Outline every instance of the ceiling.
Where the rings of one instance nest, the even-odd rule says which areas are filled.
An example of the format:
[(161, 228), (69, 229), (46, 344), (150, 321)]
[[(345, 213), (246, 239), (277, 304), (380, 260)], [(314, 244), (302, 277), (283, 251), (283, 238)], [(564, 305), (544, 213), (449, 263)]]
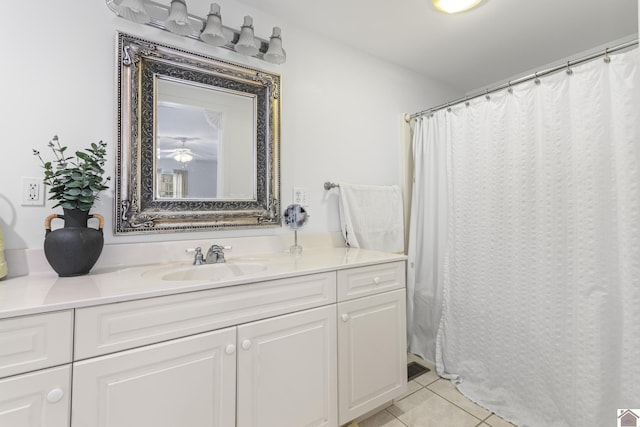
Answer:
[(635, 38), (638, 31), (637, 0), (484, 0), (477, 8), (467, 12), (451, 15), (436, 12), (429, 0), (238, 0), (242, 3), (282, 19), (284, 45), (286, 50), (286, 25), (296, 25), (339, 42), (431, 77), (464, 94), (565, 59), (579, 57), (581, 53), (596, 47), (607, 46), (613, 41), (630, 40)]

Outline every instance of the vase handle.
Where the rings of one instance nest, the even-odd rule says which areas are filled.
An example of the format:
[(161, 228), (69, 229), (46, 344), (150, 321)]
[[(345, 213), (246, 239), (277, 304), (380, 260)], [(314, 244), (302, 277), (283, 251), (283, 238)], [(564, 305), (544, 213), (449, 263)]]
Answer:
[(53, 219), (64, 219), (64, 215), (52, 214), (45, 218), (45, 223), (44, 221), (45, 227), (45, 236), (51, 232), (51, 223)]
[[(45, 236), (51, 232), (51, 223), (53, 219), (64, 219), (64, 215), (55, 214), (51, 214), (45, 218)], [(99, 214), (90, 214), (88, 218), (95, 218), (99, 220), (98, 227), (98, 231), (102, 232), (104, 225), (104, 217)]]
[(99, 223), (98, 224), (98, 230), (101, 231), (103, 230), (104, 224), (104, 218), (102, 215), (98, 214), (91, 214), (90, 213), (89, 218), (93, 218), (98, 219)]

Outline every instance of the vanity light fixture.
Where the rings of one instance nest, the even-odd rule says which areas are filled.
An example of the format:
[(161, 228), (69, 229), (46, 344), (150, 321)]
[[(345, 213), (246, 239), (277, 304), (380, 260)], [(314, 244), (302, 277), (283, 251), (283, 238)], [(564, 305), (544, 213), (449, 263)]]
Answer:
[(189, 22), (186, 4), (184, 0), (172, 0), (171, 3), (169, 15), (165, 23), (168, 30), (176, 34), (185, 36), (190, 34), (194, 31)]
[(138, 23), (147, 23), (150, 21), (150, 17), (144, 5), (144, 0), (123, 0), (118, 6), (116, 10), (117, 15), (122, 17), (128, 20)]
[(253, 20), (251, 16), (244, 16), (244, 22), (241, 28), (240, 37), (238, 41), (235, 46), (236, 51), (246, 55), (251, 56), (255, 55), (259, 50), (256, 45), (255, 36), (254, 38)]
[(442, 12), (451, 14), (466, 11), (472, 8), (477, 6), (483, 0), (433, 0), (433, 4), (436, 9)]
[(200, 39), (206, 43), (216, 46), (221, 46), (226, 45), (227, 41), (223, 31), (220, 10), (220, 6), (216, 3), (212, 3), (210, 7), (210, 11), (208, 15), (205, 28), (200, 35)]
[(253, 26), (253, 19), (249, 16), (245, 16), (241, 29), (234, 29), (223, 25), (218, 3), (212, 3), (209, 14), (204, 19), (194, 15), (188, 14), (186, 0), (171, 0), (170, 6), (153, 0), (105, 0), (108, 8), (117, 15), (131, 21), (148, 25), (156, 28), (201, 41), (210, 45), (234, 51), (276, 64), (283, 64), (286, 60), (286, 53), (282, 48), (282, 39), (280, 27), (274, 27), (272, 36), (267, 40), (255, 36)]
[(264, 59), (269, 62), (276, 64), (283, 64), (286, 60), (286, 52), (282, 49), (281, 29), (278, 27), (274, 27), (273, 30), (272, 37), (271, 35), (268, 51), (264, 54)]

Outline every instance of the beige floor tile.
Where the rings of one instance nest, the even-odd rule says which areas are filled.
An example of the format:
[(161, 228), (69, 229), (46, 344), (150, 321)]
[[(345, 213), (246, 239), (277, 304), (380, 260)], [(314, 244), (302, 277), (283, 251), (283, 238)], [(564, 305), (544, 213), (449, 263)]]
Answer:
[(484, 408), (476, 404), (459, 392), (451, 381), (443, 379), (439, 379), (439, 380), (428, 385), (428, 388), (432, 391), (478, 418), (483, 420), (492, 414), (491, 412)]
[(471, 415), (439, 396), (427, 389), (424, 388), (397, 402), (386, 410), (392, 414), (409, 427), (441, 427), (445, 426), (466, 427), (474, 427), (478, 425), (481, 420)]
[(390, 413), (386, 410), (382, 410), (368, 419), (359, 422), (358, 425), (360, 427), (407, 427)]
[(494, 414), (492, 414), (489, 418), (485, 420), (485, 423), (492, 427), (516, 427), (515, 425), (510, 423), (505, 420)]
[(426, 386), (440, 379), (440, 377), (436, 374), (434, 370), (433, 370), (421, 375), (413, 380), (417, 382), (417, 383), (423, 386)]
[(412, 353), (408, 353), (407, 358), (408, 362), (416, 362), (430, 369), (430, 371), (414, 379), (414, 381), (418, 382), (420, 385), (425, 386), (440, 378), (435, 372), (435, 366), (431, 363)]
[(423, 386), (414, 380), (407, 383), (407, 392), (400, 396), (395, 399), (395, 401), (398, 401), (411, 394), (417, 391), (423, 387)]

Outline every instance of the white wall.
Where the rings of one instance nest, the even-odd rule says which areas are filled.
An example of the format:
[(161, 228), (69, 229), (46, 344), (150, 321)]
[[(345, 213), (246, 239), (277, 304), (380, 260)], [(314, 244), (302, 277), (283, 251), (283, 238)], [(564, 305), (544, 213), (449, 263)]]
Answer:
[[(3, 62), (0, 72), (2, 87), (2, 149), (0, 159), (0, 220), (7, 249), (40, 248), (44, 237), (43, 219), (51, 212), (52, 202), (43, 207), (21, 207), (21, 177), (42, 177), (40, 165), (31, 153), (33, 147), (45, 152), (47, 141), (57, 133), (62, 142), (75, 150), (102, 139), (108, 143), (110, 154), (107, 169), (113, 171), (116, 144), (115, 121), (115, 34), (119, 30), (280, 73), (283, 80), (282, 135), (282, 197), (284, 206), (291, 202), (292, 186), (308, 188), (310, 221), (304, 232), (338, 231), (337, 197), (324, 192), (322, 185), (325, 180), (378, 184), (400, 183), (400, 139), (402, 114), (442, 103), (459, 95), (450, 89), (427, 78), (301, 30), (294, 25), (247, 8), (231, 0), (221, 0), (224, 24), (238, 28), (244, 14), (253, 15), (257, 36), (268, 38), (272, 26), (281, 25), (288, 58), (287, 64), (277, 66), (116, 18), (102, 0), (59, 0), (32, 2), (15, 1), (5, 5), (0, 21), (0, 40)], [(278, 234), (288, 231), (277, 229), (114, 237), (112, 231), (112, 195), (110, 191), (103, 194), (93, 211), (104, 215), (107, 221), (105, 243), (119, 243)], [(208, 12), (209, 0), (188, 0), (190, 12), (203, 17)]]

